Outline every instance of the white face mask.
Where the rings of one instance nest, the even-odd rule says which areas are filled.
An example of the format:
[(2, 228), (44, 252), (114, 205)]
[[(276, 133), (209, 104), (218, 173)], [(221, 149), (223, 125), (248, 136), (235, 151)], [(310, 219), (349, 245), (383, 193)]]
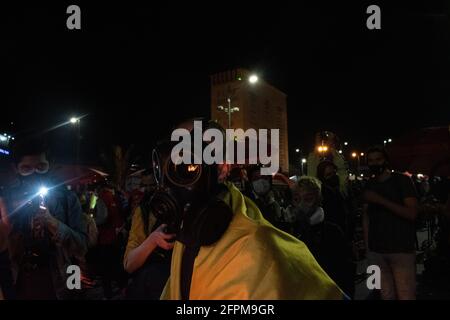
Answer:
[(313, 213), (309, 219), (310, 226), (311, 225), (315, 225), (320, 223), (324, 221), (324, 210), (320, 207), (318, 207), (314, 213)]
[(258, 179), (252, 182), (253, 190), (259, 195), (264, 195), (270, 191), (270, 183), (268, 180), (264, 179)]

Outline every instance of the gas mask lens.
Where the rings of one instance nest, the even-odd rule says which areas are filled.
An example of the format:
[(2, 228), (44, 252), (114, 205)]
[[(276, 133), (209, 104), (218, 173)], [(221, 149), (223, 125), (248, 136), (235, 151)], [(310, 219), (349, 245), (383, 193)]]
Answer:
[(189, 186), (197, 182), (201, 176), (202, 168), (199, 164), (175, 164), (169, 160), (170, 161), (167, 167), (167, 176), (170, 181), (174, 184), (180, 186)]

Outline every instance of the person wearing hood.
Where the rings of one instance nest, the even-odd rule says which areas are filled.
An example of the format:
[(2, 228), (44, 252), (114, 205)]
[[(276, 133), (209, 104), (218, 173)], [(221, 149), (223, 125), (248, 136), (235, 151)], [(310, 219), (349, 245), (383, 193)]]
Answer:
[(294, 234), (297, 238), (303, 241), (321, 266), (339, 286), (347, 294), (352, 298), (354, 289), (352, 273), (353, 269), (351, 262), (351, 248), (348, 244), (341, 228), (336, 224), (327, 219), (327, 213), (321, 205), (322, 199), (321, 182), (313, 177), (305, 176), (300, 178), (296, 185), (292, 190), (293, 196), (293, 203), (291, 210), (295, 213)]

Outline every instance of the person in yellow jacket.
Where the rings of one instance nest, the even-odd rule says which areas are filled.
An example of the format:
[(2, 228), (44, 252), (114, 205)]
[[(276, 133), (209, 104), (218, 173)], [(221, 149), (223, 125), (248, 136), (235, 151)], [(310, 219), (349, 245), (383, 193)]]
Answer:
[[(239, 190), (230, 183), (225, 183), (228, 190), (223, 199), (230, 207), (234, 213), (232, 220), (222, 237), (214, 244), (201, 247), (195, 260), (193, 268), (189, 299), (253, 300), (276, 299), (290, 300), (297, 299), (344, 299), (343, 293), (321, 268), (303, 242), (284, 232), (274, 227), (266, 220), (253, 202), (241, 194)], [(180, 282), (181, 260), (185, 245), (176, 241), (172, 257), (171, 275), (161, 298), (166, 299), (181, 299)]]
[[(263, 216), (255, 204), (230, 183), (218, 183), (221, 165), (213, 164), (189, 164), (173, 162), (171, 156), (174, 144), (166, 141), (153, 150), (152, 158), (155, 177), (158, 187), (150, 202), (150, 208), (155, 217), (168, 226), (166, 232), (176, 234), (175, 245), (173, 250), (170, 275), (160, 299), (176, 299), (189, 300), (204, 299), (237, 300), (276, 299), (345, 299), (345, 295), (341, 290), (319, 265), (303, 242), (271, 225)], [(192, 123), (185, 123), (182, 127), (188, 132), (192, 132)]]

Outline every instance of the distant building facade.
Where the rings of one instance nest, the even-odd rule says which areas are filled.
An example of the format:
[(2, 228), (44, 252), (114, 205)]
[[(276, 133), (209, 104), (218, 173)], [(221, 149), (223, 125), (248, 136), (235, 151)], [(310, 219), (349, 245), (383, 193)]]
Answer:
[(279, 129), (279, 151), (280, 167), (283, 172), (289, 172), (288, 143), (287, 113), (286, 94), (261, 79), (254, 83), (250, 83), (249, 80), (251, 73), (245, 69), (235, 69), (229, 71), (218, 73), (211, 76), (211, 119), (216, 121), (225, 128), (229, 128), (228, 119), (228, 115), (225, 108), (228, 108), (228, 98), (230, 98), (231, 104), (231, 109), (239, 108), (239, 111), (232, 111), (230, 127), (234, 129), (241, 128), (245, 130), (250, 128), (257, 129)]

